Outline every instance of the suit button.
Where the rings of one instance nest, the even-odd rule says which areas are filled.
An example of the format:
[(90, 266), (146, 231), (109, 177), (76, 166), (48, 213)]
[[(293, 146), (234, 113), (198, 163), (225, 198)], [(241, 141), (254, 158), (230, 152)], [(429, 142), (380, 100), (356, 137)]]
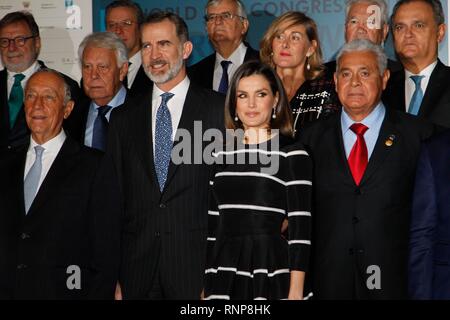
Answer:
[(160, 232), (159, 231), (155, 231), (154, 235), (156, 236), (154, 237), (160, 237)]
[(357, 224), (360, 220), (358, 217), (354, 216), (353, 218), (352, 216), (352, 222), (353, 224)]
[(349, 251), (349, 255), (353, 255), (354, 253), (354, 252), (353, 248), (350, 248)]
[(24, 240), (30, 238), (30, 235), (26, 233), (22, 233), (20, 236), (21, 239)]
[(355, 194), (357, 195), (361, 195), (362, 193), (360, 188), (358, 186), (355, 190)]
[(23, 264), (19, 264), (18, 266), (17, 264), (17, 269), (23, 269), (27, 268), (27, 265)]
[(163, 203), (162, 203), (158, 206), (162, 209), (166, 208), (166, 205)]

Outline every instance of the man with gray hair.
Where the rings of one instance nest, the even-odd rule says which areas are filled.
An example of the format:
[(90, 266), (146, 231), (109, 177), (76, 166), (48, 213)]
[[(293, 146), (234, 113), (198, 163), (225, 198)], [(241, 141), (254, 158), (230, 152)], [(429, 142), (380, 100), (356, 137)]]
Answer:
[(84, 91), (87, 97), (86, 101), (81, 102), (77, 113), (72, 116), (69, 122), (68, 129), (70, 134), (76, 139), (88, 146), (104, 151), (105, 147), (110, 115), (111, 111), (124, 103), (127, 96), (127, 91), (122, 84), (123, 79), (127, 75), (128, 67), (128, 62), (127, 49), (124, 43), (116, 34), (108, 32), (99, 32), (88, 35), (82, 42), (79, 47), (78, 53), (81, 66), (83, 79), (82, 82)]
[(33, 74), (27, 82), (24, 95), (25, 118), (31, 134), (27, 144), (10, 149), (0, 156), (0, 245), (0, 299), (75, 299), (98, 298), (112, 299), (117, 278), (119, 241), (118, 220), (120, 216), (118, 190), (115, 186), (113, 173), (99, 163), (102, 158), (101, 153), (81, 145), (67, 135), (62, 127), (63, 120), (68, 118), (74, 106), (69, 88), (61, 74), (51, 69), (41, 69)]
[(389, 77), (386, 57), (381, 47), (367, 40), (355, 40), (344, 45), (337, 57), (337, 70), (335, 74), (336, 89), (343, 107), (342, 111), (325, 120), (316, 122), (302, 130), (300, 137), (315, 162), (314, 170), (313, 199), (314, 222), (312, 242), (314, 246), (311, 270), (314, 296), (319, 299), (407, 299), (407, 264), (410, 210), (415, 171), (421, 141), (432, 134), (432, 126), (404, 113), (386, 109), (380, 99)]
[(229, 81), (238, 67), (246, 61), (259, 59), (259, 52), (250, 47), (244, 40), (249, 27), (247, 16), (245, 9), (241, 1), (237, 0), (209, 0), (205, 7), (205, 18), (208, 37), (216, 52), (205, 58), (188, 69), (188, 74), (190, 79), (204, 87), (226, 94)]
[[(346, 0), (345, 31), (345, 44), (357, 39), (365, 39), (369, 40), (375, 44), (383, 46), (388, 34), (389, 29), (388, 20), (388, 8), (385, 0)], [(401, 64), (395, 60), (388, 59), (388, 69), (393, 72), (401, 69)], [(336, 71), (336, 61), (331, 61), (326, 64), (327, 69), (331, 72)]]
[(444, 128), (450, 128), (450, 110), (449, 106), (450, 96), (450, 68), (442, 63), (438, 57), (439, 44), (444, 40), (446, 27), (443, 8), (440, 0), (400, 0), (395, 4), (392, 15), (391, 20), (395, 50), (404, 68), (393, 74), (382, 99), (389, 108), (394, 108), (415, 115)]

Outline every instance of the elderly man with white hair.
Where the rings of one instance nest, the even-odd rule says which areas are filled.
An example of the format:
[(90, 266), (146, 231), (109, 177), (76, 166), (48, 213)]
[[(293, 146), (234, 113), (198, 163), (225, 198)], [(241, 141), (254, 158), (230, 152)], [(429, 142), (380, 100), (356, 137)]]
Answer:
[(338, 55), (335, 79), (337, 92), (343, 107), (342, 111), (322, 121), (315, 122), (301, 131), (300, 137), (314, 161), (313, 205), (314, 219), (312, 242), (314, 246), (312, 261), (313, 285), (314, 296), (319, 299), (407, 299), (407, 266), (410, 213), (415, 172), (421, 141), (431, 135), (433, 126), (405, 113), (385, 108), (381, 100), (381, 93), (385, 89), (389, 76), (386, 56), (381, 47), (367, 40), (354, 40), (343, 47)]

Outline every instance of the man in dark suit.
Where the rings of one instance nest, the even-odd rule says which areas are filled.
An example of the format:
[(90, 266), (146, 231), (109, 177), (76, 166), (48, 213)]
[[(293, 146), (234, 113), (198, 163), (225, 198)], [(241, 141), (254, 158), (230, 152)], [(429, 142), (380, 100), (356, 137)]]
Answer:
[(249, 24), (244, 6), (239, 0), (209, 0), (206, 5), (205, 10), (206, 29), (208, 34), (208, 37), (216, 52), (205, 58), (188, 69), (188, 74), (191, 80), (204, 87), (226, 94), (228, 84), (237, 68), (244, 62), (250, 60), (259, 59), (259, 53), (244, 42), (245, 37), (249, 27)]
[(420, 157), (418, 162), (413, 200), (410, 239), (409, 274), (409, 294), (412, 299), (427, 299), (450, 300), (450, 272), (449, 268), (450, 260), (450, 182), (450, 131), (447, 131), (428, 140), (423, 144)]
[(432, 126), (404, 113), (393, 110), (386, 110), (380, 99), (389, 77), (386, 56), (381, 48), (367, 40), (356, 40), (345, 45), (337, 57), (338, 68), (335, 75), (336, 89), (344, 110), (328, 119), (314, 123), (300, 132), (300, 136), (315, 163), (313, 185), (314, 191), (313, 246), (312, 275), (314, 296), (319, 299), (402, 299), (407, 297), (407, 262), (409, 223), (415, 169), (421, 141), (432, 133)]
[(86, 36), (81, 43), (79, 47), (79, 57), (81, 64), (83, 81), (82, 83), (85, 94), (85, 98), (80, 102), (76, 112), (74, 112), (68, 120), (66, 127), (69, 134), (79, 142), (102, 151), (104, 151), (106, 146), (106, 140), (109, 123), (110, 115), (113, 110), (125, 102), (127, 95), (127, 91), (122, 83), (128, 71), (127, 49), (123, 41), (115, 34), (108, 32), (98, 32)]
[(114, 181), (111, 170), (99, 170), (100, 154), (79, 144), (66, 135), (62, 127), (63, 120), (69, 116), (74, 104), (70, 96), (69, 88), (60, 74), (52, 70), (44, 69), (34, 73), (27, 82), (25, 93), (25, 115), (31, 134), (28, 144), (6, 150), (0, 157), (0, 243), (0, 299), (60, 299), (113, 298), (118, 268), (119, 231), (118, 191), (113, 189)]
[[(141, 31), (143, 64), (147, 74), (154, 83), (145, 96), (116, 110), (111, 120), (109, 142), (106, 156), (112, 159), (117, 170), (125, 200), (125, 221), (123, 225), (120, 282), (117, 298), (134, 299), (199, 299), (203, 285), (206, 245), (208, 190), (211, 166), (207, 166), (203, 161), (175, 164), (171, 150), (184, 145), (183, 153), (196, 157), (194, 149), (194, 133), (201, 135), (204, 130), (223, 127), (223, 96), (195, 85), (186, 75), (185, 62), (192, 50), (185, 22), (176, 14), (167, 12), (157, 12), (148, 16), (142, 26)], [(203, 152), (201, 141), (197, 141), (195, 150)], [(191, 140), (185, 140), (186, 131), (191, 135)]]
[(116, 0), (118, 1), (113, 1), (105, 8), (105, 19), (106, 31), (112, 32), (118, 35), (124, 42), (128, 50), (128, 58), (129, 66), (126, 78), (124, 80), (124, 84), (128, 89), (130, 96), (140, 95), (144, 91), (151, 85), (151, 81), (146, 75), (142, 64), (140, 48), (141, 50), (140, 34), (139, 29), (144, 19), (142, 9), (137, 3), (126, 0)]
[[(372, 41), (374, 44), (381, 45), (385, 42), (389, 30), (388, 17), (388, 8), (385, 0), (351, 0), (346, 1), (345, 34), (345, 44), (356, 39), (366, 39)], [(401, 69), (402, 68), (400, 63), (394, 60), (388, 59), (388, 68), (391, 73)], [(336, 61), (334, 60), (325, 64), (329, 73), (334, 73), (336, 70)]]
[(450, 68), (444, 65), (438, 58), (438, 47), (445, 35), (445, 17), (442, 6), (439, 0), (402, 0), (397, 2), (393, 10), (392, 19), (393, 37), (396, 52), (405, 70), (393, 73), (383, 96), (383, 101), (387, 107), (396, 109), (416, 115), (442, 127), (450, 127), (450, 76)]
[[(23, 106), (23, 90), (28, 80), (34, 72), (46, 66), (42, 62), (37, 60), (41, 46), (39, 33), (39, 29), (32, 15), (27, 12), (13, 12), (4, 16), (0, 22), (0, 55), (5, 69), (0, 72), (0, 150), (13, 146), (20, 145), (28, 141), (29, 131), (26, 124)], [(71, 95), (75, 101), (80, 94), (78, 84), (67, 76), (63, 76), (71, 88)]]

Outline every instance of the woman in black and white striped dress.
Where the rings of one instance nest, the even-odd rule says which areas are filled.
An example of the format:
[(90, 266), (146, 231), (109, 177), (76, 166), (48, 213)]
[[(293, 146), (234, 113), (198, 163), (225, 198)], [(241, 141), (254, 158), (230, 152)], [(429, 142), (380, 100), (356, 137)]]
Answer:
[[(304, 291), (305, 272), (309, 264), (311, 223), (311, 192), (312, 164), (307, 152), (292, 139), (292, 117), (282, 84), (275, 72), (269, 66), (256, 62), (248, 62), (237, 70), (231, 82), (226, 101), (225, 116), (226, 128), (235, 130), (233, 143), (226, 144), (227, 148), (214, 154), (219, 164), (213, 179), (210, 183), (212, 188), (210, 200), (208, 245), (204, 295), (204, 299), (302, 299), (310, 296), (310, 291)], [(281, 235), (282, 222), (287, 216), (289, 223), (289, 233), (288, 240)]]

